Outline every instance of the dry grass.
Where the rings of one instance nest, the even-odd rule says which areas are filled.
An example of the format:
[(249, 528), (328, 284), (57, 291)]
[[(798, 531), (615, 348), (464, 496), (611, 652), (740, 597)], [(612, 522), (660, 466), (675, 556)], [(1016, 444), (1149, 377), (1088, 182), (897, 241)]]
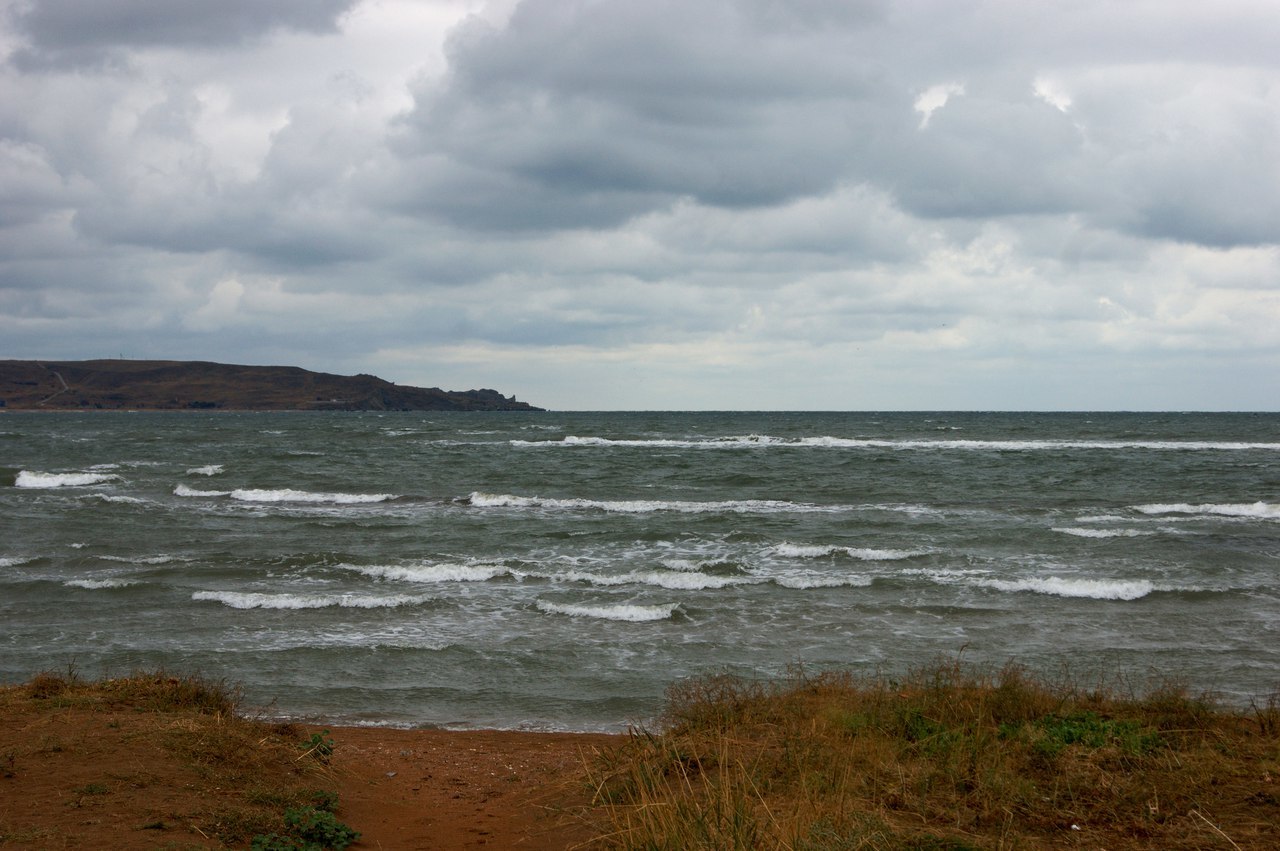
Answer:
[(781, 684), (708, 676), (672, 686), (660, 732), (636, 731), (623, 748), (599, 754), (591, 770), (601, 847), (629, 849), (930, 849), (1082, 847), (1095, 848), (1280, 848), (1280, 713), (1275, 698), (1246, 712), (1229, 710), (1177, 687), (1160, 687), (1140, 695), (1109, 688), (1045, 683), (1014, 666), (990, 673), (949, 661), (911, 674), (902, 681), (829, 673), (811, 676), (799, 670)]
[(167, 841), (186, 847), (246, 845), (255, 835), (286, 831), (285, 811), (292, 807), (333, 808), (335, 781), (324, 764), (305, 754), (306, 738), (298, 728), (268, 724), (238, 715), (239, 690), (219, 682), (161, 672), (140, 672), (126, 677), (86, 681), (73, 671), (40, 674), (25, 684), (0, 688), (0, 798), (0, 844), (90, 847), (102, 839), (111, 847), (154, 847)]

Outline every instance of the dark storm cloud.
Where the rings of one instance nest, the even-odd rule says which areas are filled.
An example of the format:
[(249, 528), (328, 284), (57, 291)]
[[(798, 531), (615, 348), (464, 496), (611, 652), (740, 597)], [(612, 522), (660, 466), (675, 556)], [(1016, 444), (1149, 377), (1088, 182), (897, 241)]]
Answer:
[(97, 65), (107, 60), (119, 48), (176, 47), (208, 49), (251, 40), (273, 30), (286, 29), (315, 32), (333, 31), (336, 19), (355, 4), (356, 0), (162, 0), (30, 0), (13, 13), (15, 28), (29, 40), (28, 46), (17, 53), (15, 59), (22, 67)]
[[(1137, 60), (1158, 75), (1161, 64), (1255, 55), (1266, 37), (1230, 31), (1209, 14), (1204, 22), (1207, 45), (1162, 19), (1154, 24), (1167, 42), (1143, 33), (1151, 17), (1118, 14), (1097, 40), (1085, 37), (1106, 18), (1102, 6), (1055, 6), (1036, 14), (1019, 4), (855, 4), (578, 2), (525, 0), (503, 28), (474, 19), (457, 28), (449, 44), (449, 75), (417, 91), (416, 103), (393, 134), (393, 150), (406, 161), (392, 200), (398, 208), (479, 229), (607, 228), (683, 198), (722, 208), (766, 207), (825, 194), (840, 184), (866, 184), (892, 193), (906, 211), (929, 219), (1072, 213), (1140, 235), (1223, 246), (1269, 242), (1277, 238), (1274, 120), (1264, 100), (1243, 98), (1231, 109), (1214, 111), (1219, 125), (1207, 134), (1180, 126), (1198, 119), (1187, 91), (1155, 91), (1167, 99), (1132, 110), (1149, 81), (1123, 79)], [(1081, 103), (1068, 111), (1036, 92), (1038, 68), (1055, 70), (1070, 78), (1098, 62), (1120, 62), (1115, 83), (1134, 86), (1123, 112), (1114, 112), (1105, 80), (1086, 79)], [(915, 99), (930, 86), (951, 83), (956, 92), (923, 118)], [(1277, 29), (1255, 12), (1263, 34)], [(1060, 26), (1077, 38), (1055, 38)]]
[[(759, 22), (783, 11), (768, 4), (742, 9), (731, 3), (586, 4), (537, 1), (522, 3), (507, 26), (498, 30), (476, 20), (458, 29), (450, 44), (451, 68), (445, 86), (421, 90), (415, 110), (404, 118), (394, 146), (405, 158), (416, 159), (416, 180), (407, 187), (425, 208), (479, 226), (542, 228), (592, 223), (605, 227), (684, 196), (725, 208), (763, 206), (830, 190), (872, 131), (877, 107), (863, 101), (873, 90), (871, 74), (812, 48), (829, 40), (826, 34), (798, 28), (774, 41), (760, 42)], [(855, 28), (876, 16), (852, 13), (841, 20)]]

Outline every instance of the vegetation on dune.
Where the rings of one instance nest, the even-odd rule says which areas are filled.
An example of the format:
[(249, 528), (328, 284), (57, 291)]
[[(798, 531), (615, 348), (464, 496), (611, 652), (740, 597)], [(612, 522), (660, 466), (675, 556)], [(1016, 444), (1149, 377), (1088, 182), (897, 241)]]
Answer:
[(781, 683), (763, 683), (719, 675), (673, 684), (659, 731), (636, 730), (622, 748), (597, 754), (590, 770), (601, 847), (625, 849), (793, 849), (803, 851), (844, 849), (1189, 848), (1280, 847), (1280, 711), (1276, 696), (1248, 711), (1234, 711), (1179, 687), (1160, 687), (1142, 694), (1037, 680), (1015, 665), (990, 673), (953, 661), (916, 671), (901, 680), (797, 671)]
[[(241, 691), (223, 682), (159, 671), (88, 681), (71, 669), (64, 673), (41, 673), (25, 684), (0, 688), (0, 708), (22, 728), (48, 730), (44, 735), (6, 742), (4, 777), (30, 787), (39, 782), (47, 784), (46, 796), (66, 796), (67, 806), (94, 809), (94, 823), (108, 822), (111, 810), (155, 810), (145, 821), (120, 826), (124, 830), (186, 834), (222, 845), (281, 851), (317, 851), (346, 848), (359, 834), (336, 819), (336, 781), (327, 765), (335, 743), (324, 734), (307, 737), (293, 725), (273, 725), (237, 714)], [(0, 824), (0, 843), (80, 842), (39, 825), (22, 827)], [(96, 772), (92, 782), (79, 782), (70, 770), (87, 766)], [(132, 766), (112, 763), (118, 753), (129, 753)], [(66, 757), (62, 771), (66, 779), (59, 781), (59, 757)]]

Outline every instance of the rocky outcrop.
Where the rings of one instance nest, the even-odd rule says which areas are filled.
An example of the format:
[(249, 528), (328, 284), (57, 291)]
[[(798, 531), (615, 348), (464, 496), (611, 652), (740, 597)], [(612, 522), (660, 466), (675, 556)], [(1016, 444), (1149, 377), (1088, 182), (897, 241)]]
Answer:
[(343, 376), (284, 366), (249, 366), (197, 361), (149, 361), (125, 360), (55, 361), (0, 360), (0, 404), (7, 409), (72, 410), (98, 409), (163, 410), (376, 410), (536, 411), (542, 410), (490, 389), (455, 391), (397, 385), (372, 375)]

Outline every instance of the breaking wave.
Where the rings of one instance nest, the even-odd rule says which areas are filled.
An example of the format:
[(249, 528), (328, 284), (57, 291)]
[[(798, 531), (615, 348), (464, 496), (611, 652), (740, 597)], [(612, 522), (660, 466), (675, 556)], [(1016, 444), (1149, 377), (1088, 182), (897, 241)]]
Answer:
[(1053, 527), (1051, 531), (1074, 536), (1088, 538), (1101, 539), (1121, 537), (1140, 537), (1154, 535), (1155, 531), (1127, 529), (1114, 529), (1110, 530), (1104, 529), (1065, 527)]
[(401, 566), (361, 566), (343, 565), (366, 576), (397, 581), (422, 582), (484, 582), (510, 573), (504, 566), (477, 566), (453, 564)]
[(192, 600), (218, 602), (229, 607), (239, 609), (316, 609), (333, 607), (369, 609), (420, 605), (432, 601), (432, 597), (421, 595), (398, 595), (382, 596), (358, 594), (276, 594), (244, 592), (199, 591), (192, 594)]
[(75, 587), (90, 590), (96, 590), (120, 588), (126, 587), (137, 584), (135, 580), (115, 579), (95, 580), (83, 579), (81, 580), (68, 580), (63, 583), (64, 586)]
[(360, 494), (313, 492), (290, 489), (239, 489), (227, 491), (209, 491), (195, 489), (180, 483), (174, 489), (173, 494), (180, 497), (230, 498), (234, 500), (255, 503), (362, 504), (383, 502), (399, 498), (394, 494)]
[(1119, 580), (1063, 579), (1056, 576), (1021, 580), (972, 580), (972, 584), (1001, 591), (1012, 592), (1031, 592), (1063, 597), (1131, 601), (1147, 596), (1155, 590), (1153, 583), (1145, 580)]
[(926, 554), (926, 551), (867, 548), (859, 548), (831, 545), (803, 545), (784, 542), (768, 548), (765, 552), (784, 558), (806, 559), (821, 558), (841, 554), (857, 560), (872, 561), (885, 561), (909, 559)]
[(21, 470), (17, 475), (15, 481), (15, 487), (22, 488), (44, 488), (81, 487), (97, 485), (122, 480), (119, 476), (114, 474), (93, 472), (59, 473), (50, 473), (35, 471)]
[(679, 608), (679, 603), (670, 603), (651, 605), (621, 604), (610, 604), (604, 605), (557, 603), (538, 599), (535, 604), (537, 609), (546, 613), (572, 616), (641, 623), (670, 619)]
[(1189, 504), (1185, 503), (1169, 504), (1151, 504), (1135, 506), (1135, 510), (1148, 515), (1177, 514), (1236, 517), (1275, 520), (1280, 520), (1280, 506), (1260, 501), (1253, 503), (1215, 504)]
[(1233, 451), (1253, 450), (1280, 451), (1280, 443), (1262, 442), (1158, 440), (1148, 441), (1098, 440), (982, 440), (944, 439), (870, 439), (823, 436), (788, 438), (752, 434), (709, 438), (660, 439), (630, 438), (622, 439), (588, 436), (567, 436), (561, 439), (540, 441), (510, 440), (511, 446), (530, 447), (598, 447), (643, 448), (735, 449), (764, 447), (854, 449), (996, 451), (1029, 452), (1071, 450)]
[(774, 500), (681, 501), (663, 500), (595, 500), (579, 498), (548, 498), (474, 492), (463, 500), (472, 506), (484, 508), (527, 508), (571, 511), (596, 510), (611, 513), (640, 514), (662, 512), (672, 512), (696, 514), (707, 513), (731, 513), (746, 514), (769, 513), (836, 513), (851, 510), (849, 506), (830, 506)]

